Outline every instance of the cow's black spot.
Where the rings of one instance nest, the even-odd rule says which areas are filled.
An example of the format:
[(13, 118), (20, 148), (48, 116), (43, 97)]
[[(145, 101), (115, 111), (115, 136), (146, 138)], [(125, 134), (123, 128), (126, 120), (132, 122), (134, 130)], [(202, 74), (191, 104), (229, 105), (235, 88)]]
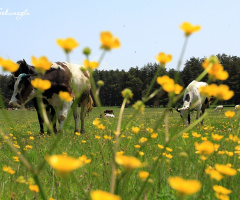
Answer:
[(185, 101), (189, 102), (190, 100), (190, 96), (191, 95), (187, 94), (184, 100)]

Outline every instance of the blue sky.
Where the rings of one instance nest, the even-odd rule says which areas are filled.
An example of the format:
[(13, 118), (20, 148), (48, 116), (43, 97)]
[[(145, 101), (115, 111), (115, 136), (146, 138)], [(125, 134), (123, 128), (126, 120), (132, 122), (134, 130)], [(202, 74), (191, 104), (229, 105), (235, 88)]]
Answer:
[[(2, 0), (0, 4), (0, 22), (1, 26), (0, 49), (0, 56), (16, 61), (24, 58), (29, 64), (33, 55), (37, 57), (47, 56), (51, 62), (60, 61), (66, 61), (64, 53), (56, 44), (56, 39), (61, 38), (74, 37), (81, 45), (71, 53), (70, 58), (71, 62), (81, 64), (85, 58), (82, 54), (82, 49), (88, 45), (92, 50), (91, 60), (98, 60), (101, 54), (99, 36), (101, 31), (109, 30), (121, 40), (121, 48), (107, 53), (99, 69), (111, 70), (122, 69), (127, 70), (138, 65), (139, 69), (148, 63), (156, 62), (154, 56), (160, 52), (164, 52), (173, 56), (172, 62), (167, 65), (167, 68), (172, 68), (176, 69), (178, 61), (184, 41), (184, 33), (178, 28), (182, 22), (187, 21), (195, 25), (201, 25), (202, 30), (190, 36), (187, 48), (182, 62), (183, 64), (192, 57), (207, 57), (213, 54), (223, 53), (233, 56), (239, 56), (240, 46), (239, 26), (240, 12), (240, 0), (233, 0), (229, 1), (223, 0), (174, 0), (170, 1), (162, 0), (77, 0), (40, 1), (38, 0), (32, 1), (28, 0)], [(24, 12), (26, 9), (29, 14), (18, 20), (16, 16), (2, 15), (7, 9), (8, 13), (15, 12)]]

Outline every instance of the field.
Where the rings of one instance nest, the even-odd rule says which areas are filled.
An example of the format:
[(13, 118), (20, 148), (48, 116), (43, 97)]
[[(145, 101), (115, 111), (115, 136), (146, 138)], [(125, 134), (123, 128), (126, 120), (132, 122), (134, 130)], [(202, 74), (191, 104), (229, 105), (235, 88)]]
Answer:
[[(35, 181), (34, 174), (38, 175), (39, 184), (42, 188), (47, 199), (90, 199), (89, 191), (96, 190), (110, 191), (112, 164), (112, 158), (115, 141), (115, 136), (120, 108), (110, 107), (114, 110), (115, 118), (106, 119), (106, 129), (102, 130), (93, 125), (93, 120), (100, 115), (98, 108), (94, 108), (90, 115), (86, 117), (86, 133), (79, 135), (74, 134), (74, 125), (73, 116), (68, 123), (62, 137), (44, 135), (39, 137), (39, 127), (36, 112), (27, 110), (16, 110), (10, 111), (0, 110), (0, 131), (5, 135), (0, 141), (1, 169), (5, 166), (11, 167), (15, 171), (12, 175), (0, 169), (0, 199), (41, 199), (40, 193), (36, 193), (30, 190), (29, 186)], [(124, 155), (135, 156), (143, 163), (142, 167), (130, 170), (126, 170), (123, 166), (117, 164), (116, 179), (116, 192), (123, 200), (138, 199), (180, 199), (185, 197), (179, 195), (169, 185), (168, 178), (176, 176), (186, 179), (200, 180), (202, 188), (195, 194), (185, 199), (216, 199), (213, 185), (221, 185), (233, 192), (229, 195), (230, 199), (240, 199), (239, 182), (239, 171), (235, 176), (226, 175), (219, 181), (210, 178), (210, 174), (207, 174), (205, 170), (210, 166), (214, 168), (215, 164), (229, 164), (230, 168), (239, 169), (239, 156), (234, 148), (238, 145), (238, 138), (234, 137), (239, 133), (239, 113), (231, 118), (225, 117), (224, 112), (228, 110), (234, 111), (234, 107), (230, 107), (221, 112), (214, 112), (214, 108), (209, 108), (203, 126), (198, 125), (168, 143), (167, 148), (161, 150), (161, 145), (165, 145), (165, 137), (166, 127), (163, 119), (162, 119), (164, 108), (146, 108), (144, 114), (139, 115), (131, 121), (135, 108), (125, 108), (123, 116), (118, 152), (123, 151)], [(57, 138), (59, 141), (51, 154), (64, 154), (76, 158), (85, 155), (91, 162), (63, 177), (57, 174), (55, 170), (43, 159), (48, 154)], [(179, 113), (174, 110), (168, 117), (168, 123), (170, 139), (185, 129), (183, 128)], [(211, 155), (204, 155), (205, 158), (196, 153), (195, 143), (201, 143), (206, 140), (219, 145)], [(35, 171), (31, 173), (23, 163), (16, 158), (17, 154), (14, 153), (3, 138), (11, 142), (32, 166)], [(139, 171), (145, 171), (151, 173), (146, 181), (139, 178)], [(140, 127), (140, 132), (134, 133), (131, 127)], [(213, 138), (211, 134), (217, 134), (224, 137), (221, 139)], [(196, 111), (191, 117), (195, 122)], [(142, 137), (147, 138), (146, 142), (140, 141)], [(154, 137), (151, 129), (155, 129), (154, 133), (158, 133)], [(202, 135), (197, 138), (196, 133)]]

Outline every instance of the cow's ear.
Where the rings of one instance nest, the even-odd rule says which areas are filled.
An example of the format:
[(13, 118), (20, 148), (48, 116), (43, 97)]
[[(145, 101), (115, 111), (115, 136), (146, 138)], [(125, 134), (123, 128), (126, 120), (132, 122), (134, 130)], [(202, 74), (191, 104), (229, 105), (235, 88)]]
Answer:
[(25, 59), (23, 59), (23, 63), (26, 65), (27, 65), (27, 61), (26, 63)]

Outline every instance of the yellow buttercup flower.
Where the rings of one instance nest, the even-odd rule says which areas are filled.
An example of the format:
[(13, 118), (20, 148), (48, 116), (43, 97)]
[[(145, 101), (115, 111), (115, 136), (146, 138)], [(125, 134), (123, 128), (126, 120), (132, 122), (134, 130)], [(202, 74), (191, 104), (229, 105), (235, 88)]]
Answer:
[(86, 155), (84, 155), (78, 158), (82, 163), (87, 164), (91, 162), (91, 159), (87, 159)]
[(217, 86), (216, 84), (212, 84), (204, 87), (200, 87), (200, 93), (204, 96), (209, 96), (207, 97), (213, 96), (221, 100), (228, 100), (232, 98), (234, 94), (235, 93), (231, 90), (228, 89), (230, 88), (226, 85), (220, 84), (222, 85)]
[(141, 161), (134, 157), (130, 156), (125, 156), (120, 154), (116, 154), (115, 160), (117, 164), (124, 166), (127, 170), (131, 170), (133, 169), (142, 167), (142, 165)]
[(158, 143), (158, 147), (161, 149), (164, 149), (164, 146), (159, 144)]
[(225, 116), (229, 118), (232, 118), (235, 114), (235, 112), (231, 111), (227, 111), (226, 113), (225, 111)]
[(148, 178), (149, 174), (149, 172), (145, 171), (139, 171), (139, 178), (144, 181)]
[(64, 101), (69, 102), (73, 100), (73, 97), (68, 93), (70, 92), (60, 91), (59, 93), (59, 97)]
[(43, 80), (39, 78), (35, 78), (35, 79), (31, 81), (31, 83), (33, 87), (38, 89), (42, 92), (50, 88), (51, 86), (51, 82), (48, 80)]
[(99, 63), (95, 61), (90, 61), (86, 59), (85, 59), (83, 64), (85, 68), (90, 69), (92, 70), (97, 68), (99, 65)]
[(195, 142), (195, 147), (198, 152), (203, 155), (209, 155), (213, 153), (215, 149), (214, 148), (213, 142), (212, 144), (210, 141), (205, 141), (200, 144), (196, 143)]
[(226, 80), (228, 77), (229, 76), (227, 71), (224, 71), (224, 69), (222, 65), (221, 66), (220, 62), (216, 56), (210, 56), (207, 60), (206, 58), (202, 64), (202, 66), (204, 69), (208, 69), (208, 73), (211, 79), (212, 78), (214, 81), (218, 79), (219, 80)]
[(135, 148), (141, 148), (141, 146), (139, 145), (134, 145)]
[(75, 48), (79, 46), (79, 44), (74, 38), (70, 37), (69, 37), (65, 39), (57, 39), (56, 41), (59, 46), (64, 49), (64, 50), (67, 54), (73, 50)]
[(7, 172), (11, 174), (14, 174), (15, 172), (11, 167), (3, 166), (3, 171)]
[(0, 65), (3, 69), (5, 71), (14, 72), (18, 70), (19, 69), (19, 65), (14, 62), (13, 61), (9, 59), (5, 59), (1, 57), (0, 58)]
[(178, 94), (182, 91), (183, 87), (178, 84), (175, 84), (173, 79), (172, 79), (166, 75), (165, 75), (161, 77), (158, 77), (157, 79), (157, 83), (161, 85), (164, 90), (169, 93), (171, 92), (175, 92), (173, 93)]
[(94, 190), (96, 191), (91, 191), (90, 194), (92, 200), (121, 200), (121, 197), (117, 195), (112, 194), (101, 190)]
[(218, 199), (225, 200), (229, 200), (229, 197), (227, 195), (231, 193), (232, 193), (232, 191), (226, 188), (219, 185), (215, 185), (214, 184), (213, 189), (216, 193), (217, 200)]
[(48, 57), (43, 56), (38, 59), (34, 56), (32, 56), (31, 62), (36, 69), (38, 71), (43, 72), (50, 69), (52, 64), (47, 58)]
[(132, 130), (134, 133), (138, 133), (140, 130), (140, 128), (138, 127), (134, 127), (133, 125)]
[(107, 31), (105, 32), (101, 32), (100, 37), (101, 44), (101, 48), (105, 49), (106, 50), (110, 50), (114, 48), (119, 48), (120, 46), (120, 40), (116, 37), (113, 36), (111, 32)]
[(167, 56), (164, 52), (162, 52), (157, 55), (159, 56), (155, 56), (155, 58), (160, 64), (165, 65), (167, 65), (165, 64), (172, 61), (172, 55), (168, 54)]
[(188, 138), (189, 136), (189, 134), (187, 133), (183, 133), (182, 137), (184, 138)]
[(150, 137), (153, 139), (157, 138), (158, 136), (158, 134), (156, 133), (152, 133)]
[(196, 133), (198, 132), (194, 132), (192, 133), (193, 137), (197, 138), (201, 137), (201, 134)]
[(211, 179), (216, 179), (214, 180), (220, 181), (223, 177), (220, 173), (211, 167), (209, 165), (209, 167), (205, 169), (205, 173), (209, 174)]
[(222, 136), (217, 134), (213, 134), (212, 132), (212, 136), (213, 140), (218, 141), (222, 139), (224, 137)]
[(223, 175), (226, 176), (232, 176), (236, 175), (237, 172), (238, 171), (226, 165), (219, 164), (215, 164), (215, 169)]
[(140, 144), (147, 142), (148, 139), (144, 137), (143, 137), (139, 139), (139, 143), (142, 143)]
[(123, 98), (128, 99), (133, 97), (133, 94), (131, 90), (127, 88), (125, 89), (121, 92), (123, 97)]
[(184, 22), (180, 25), (180, 29), (184, 31), (185, 33), (185, 35), (186, 37), (190, 35), (195, 32), (199, 31), (201, 28), (201, 26), (199, 25), (192, 25), (192, 24), (188, 22)]
[(197, 180), (185, 180), (180, 177), (170, 177), (169, 176), (168, 181), (170, 185), (173, 189), (177, 190), (178, 193), (180, 193), (180, 195), (192, 195), (199, 191), (201, 187), (201, 183)]
[(95, 118), (97, 119), (94, 119), (93, 124), (94, 126), (98, 126), (100, 123), (100, 122), (99, 118)]
[(61, 175), (66, 175), (72, 171), (78, 168), (83, 166), (83, 162), (79, 159), (76, 159), (72, 157), (60, 154), (59, 155), (55, 155), (49, 156), (48, 154), (45, 158), (48, 163)]
[(133, 106), (139, 113), (143, 113), (145, 109), (145, 104), (143, 103), (144, 102), (139, 100), (133, 104)]
[(29, 185), (29, 189), (32, 191), (37, 193), (38, 191), (39, 193), (39, 189), (38, 185)]

